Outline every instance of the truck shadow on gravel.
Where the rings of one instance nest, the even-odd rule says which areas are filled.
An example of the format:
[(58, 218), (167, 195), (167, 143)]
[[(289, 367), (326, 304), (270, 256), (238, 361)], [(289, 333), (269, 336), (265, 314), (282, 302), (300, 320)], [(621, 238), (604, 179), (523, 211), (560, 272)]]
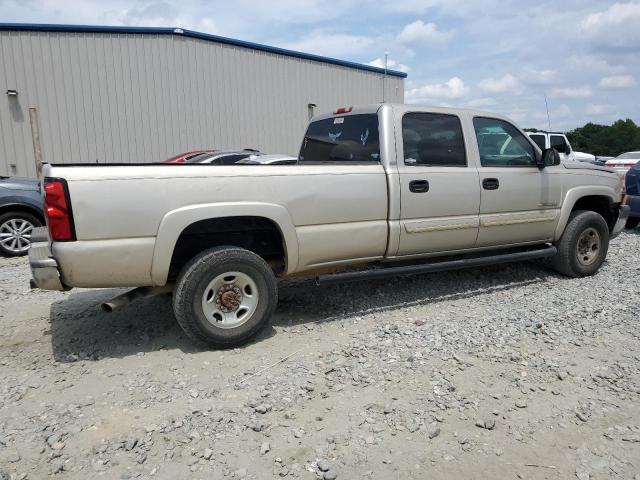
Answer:
[[(186, 337), (177, 323), (173, 314), (171, 296), (162, 294), (135, 302), (112, 313), (106, 313), (101, 309), (100, 304), (129, 289), (101, 289), (74, 292), (65, 299), (52, 304), (50, 310), (50, 332), (53, 356), (56, 361), (65, 363), (79, 360), (96, 361), (106, 358), (122, 358), (157, 351), (178, 349), (185, 353), (196, 353), (203, 350)], [(276, 333), (272, 327), (263, 330), (251, 343), (262, 340)]]
[[(328, 322), (392, 309), (482, 295), (490, 291), (510, 289), (541, 282), (555, 274), (536, 264), (522, 263), (451, 272), (429, 274), (312, 288), (303, 292), (282, 288), (282, 297), (273, 320), (275, 327), (293, 327), (308, 324)], [(67, 362), (82, 360), (95, 361), (104, 358), (119, 358), (157, 351), (178, 349), (187, 354), (202, 351), (185, 336), (175, 321), (169, 296), (161, 295), (139, 301), (113, 313), (104, 313), (99, 304), (126, 290), (119, 289), (79, 291), (71, 294), (66, 299), (52, 304), (50, 312), (50, 330), (53, 354), (56, 361)], [(270, 326), (244, 348), (276, 334), (276, 329)]]
[(319, 287), (306, 292), (283, 289), (283, 300), (280, 304), (273, 323), (278, 326), (289, 327), (313, 323), (320, 323), (407, 307), (473, 297), (485, 294), (491, 291), (506, 290), (536, 283), (544, 282), (547, 278), (559, 275), (535, 263), (515, 263), (511, 264), (456, 271), (424, 274), (418, 275)]

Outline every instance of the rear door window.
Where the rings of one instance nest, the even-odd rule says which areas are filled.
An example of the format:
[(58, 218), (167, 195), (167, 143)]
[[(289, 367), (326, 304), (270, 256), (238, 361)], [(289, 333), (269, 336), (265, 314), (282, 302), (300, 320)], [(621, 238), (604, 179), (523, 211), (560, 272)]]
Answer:
[(359, 114), (327, 118), (313, 122), (309, 125), (300, 150), (299, 161), (307, 163), (314, 162), (380, 162), (378, 123), (378, 115), (374, 114)]
[(537, 135), (530, 135), (530, 137), (542, 151), (546, 149), (546, 139), (544, 135), (539, 135), (535, 134)]
[(420, 113), (416, 112), (404, 114), (402, 121), (402, 126), (404, 161), (405, 165), (412, 166), (444, 166), (463, 167), (467, 165), (463, 134), (459, 118), (455, 115), (431, 113)]
[(558, 135), (551, 135), (550, 138), (550, 142), (551, 148), (555, 148), (557, 151), (562, 153), (567, 152), (568, 148), (567, 147), (567, 143), (564, 136)]

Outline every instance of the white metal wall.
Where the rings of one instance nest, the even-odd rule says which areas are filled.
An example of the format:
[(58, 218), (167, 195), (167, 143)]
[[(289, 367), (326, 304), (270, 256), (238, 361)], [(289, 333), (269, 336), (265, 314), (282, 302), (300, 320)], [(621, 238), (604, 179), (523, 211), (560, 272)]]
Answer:
[[(176, 35), (0, 31), (0, 96), (0, 149), (0, 175), (36, 176), (28, 108), (37, 107), (44, 161), (53, 163), (104, 162), (144, 162), (161, 161), (177, 153), (198, 148), (228, 149), (250, 147), (273, 153), (296, 154), (308, 119), (308, 103), (317, 104), (316, 113), (330, 111), (338, 106), (380, 102), (382, 95), (382, 76), (377, 73)], [(402, 102), (404, 98), (403, 78), (388, 76), (387, 101)], [(17, 98), (5, 95), (7, 89), (18, 90)]]

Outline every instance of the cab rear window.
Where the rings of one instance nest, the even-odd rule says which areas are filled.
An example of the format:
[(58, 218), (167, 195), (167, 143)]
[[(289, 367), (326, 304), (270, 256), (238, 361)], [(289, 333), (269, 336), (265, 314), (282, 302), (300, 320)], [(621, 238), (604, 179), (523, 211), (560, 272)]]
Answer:
[(299, 161), (308, 163), (313, 162), (380, 162), (378, 122), (377, 114), (358, 114), (356, 115), (338, 116), (313, 122), (309, 125), (300, 150)]

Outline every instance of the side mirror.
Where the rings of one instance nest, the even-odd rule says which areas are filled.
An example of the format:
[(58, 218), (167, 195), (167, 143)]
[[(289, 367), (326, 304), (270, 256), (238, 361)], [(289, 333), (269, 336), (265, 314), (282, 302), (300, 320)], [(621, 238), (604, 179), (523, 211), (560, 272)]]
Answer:
[(561, 159), (559, 154), (557, 150), (553, 148), (549, 148), (544, 150), (541, 157), (539, 162), (537, 162), (538, 168), (542, 169), (548, 166), (555, 166), (561, 164)]

